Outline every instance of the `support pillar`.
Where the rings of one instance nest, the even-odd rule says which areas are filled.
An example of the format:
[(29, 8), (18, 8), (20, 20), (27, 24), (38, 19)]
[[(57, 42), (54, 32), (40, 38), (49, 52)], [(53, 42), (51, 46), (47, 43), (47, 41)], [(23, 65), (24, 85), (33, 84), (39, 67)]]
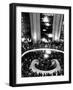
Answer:
[(53, 21), (53, 40), (58, 41), (59, 41), (60, 37), (61, 28), (62, 26), (63, 14), (54, 14)]
[(34, 43), (38, 43), (36, 42), (39, 41), (41, 39), (40, 28), (40, 14), (38, 13), (30, 13), (30, 19), (31, 31), (31, 37)]

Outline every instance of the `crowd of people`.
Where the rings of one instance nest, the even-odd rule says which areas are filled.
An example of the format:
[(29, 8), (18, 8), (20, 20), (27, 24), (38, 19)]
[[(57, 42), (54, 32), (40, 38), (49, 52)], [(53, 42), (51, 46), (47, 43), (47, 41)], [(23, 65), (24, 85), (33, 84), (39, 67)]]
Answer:
[[(33, 51), (35, 52), (30, 52), (26, 54), (22, 57), (22, 63), (21, 61), (22, 65), (21, 69), (22, 71), (22, 77), (31, 77), (46, 76), (51, 76), (51, 74), (47, 73), (43, 75), (42, 74), (42, 73), (37, 74), (37, 72), (34, 72), (30, 69), (29, 68), (31, 64), (34, 59), (38, 59), (39, 61), (39, 65), (34, 64), (36, 65), (34, 66), (40, 70), (46, 71), (48, 70), (52, 70), (57, 67), (55, 66), (50, 67), (51, 63), (52, 58), (53, 59), (57, 59), (59, 62), (61, 66), (61, 70), (62, 69), (59, 73), (59, 71), (52, 73), (53, 76), (60, 75), (64, 75), (64, 54), (60, 52), (52, 51), (52, 53), (48, 55), (50, 56), (46, 59), (42, 56), (44, 55), (43, 51)], [(21, 42), (22, 46), (21, 49), (22, 47), (22, 54), (27, 51), (30, 50), (44, 48), (53, 49), (57, 50), (64, 51), (64, 41), (63, 40), (57, 41), (51, 41), (53, 40), (46, 42), (44, 42), (41, 40), (36, 43), (35, 43), (28, 37), (29, 38), (25, 38), (24, 41)]]
[(33, 43), (33, 41), (29, 42), (30, 41), (25, 41), (23, 42), (22, 43), (22, 53), (28, 50), (40, 48), (46, 48), (55, 49), (59, 50), (64, 51), (64, 42), (62, 41), (53, 41), (46, 43), (41, 41), (36, 43)]
[[(42, 51), (38, 51), (30, 52), (26, 54), (22, 57), (22, 69), (21, 67), (22, 73), (22, 77), (34, 77), (43, 76), (42, 73), (37, 74), (37, 72), (34, 72), (29, 68), (33, 60), (36, 59), (40, 62), (39, 63), (37, 66), (35, 63), (35, 67), (39, 69), (40, 70), (46, 71), (51, 70), (52, 70), (57, 67), (55, 66), (50, 67), (51, 65), (51, 60), (53, 59), (57, 59), (59, 62), (61, 67), (61, 71), (59, 71), (52, 73), (53, 76), (60, 75), (64, 75), (64, 54), (60, 52), (51, 51), (51, 54), (49, 54), (49, 57), (45, 59), (44, 56), (45, 52), (44, 54), (45, 51), (41, 50)], [(52, 76), (48, 73), (46, 74), (43, 75), (45, 76)]]

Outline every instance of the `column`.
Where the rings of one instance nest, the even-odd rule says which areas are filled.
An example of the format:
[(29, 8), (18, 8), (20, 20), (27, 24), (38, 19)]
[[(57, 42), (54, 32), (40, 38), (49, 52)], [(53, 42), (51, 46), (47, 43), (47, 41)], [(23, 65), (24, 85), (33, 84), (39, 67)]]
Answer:
[(31, 37), (34, 43), (38, 43), (36, 42), (39, 41), (41, 39), (40, 28), (40, 14), (38, 13), (30, 13), (30, 19), (31, 31)]
[(63, 14), (54, 14), (53, 21), (53, 40), (58, 41), (59, 41), (60, 37), (61, 28), (62, 26)]

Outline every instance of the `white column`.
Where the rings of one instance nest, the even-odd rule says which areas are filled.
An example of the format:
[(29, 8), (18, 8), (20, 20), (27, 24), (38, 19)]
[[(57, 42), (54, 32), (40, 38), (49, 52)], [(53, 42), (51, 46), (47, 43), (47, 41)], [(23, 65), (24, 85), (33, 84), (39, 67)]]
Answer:
[(38, 43), (36, 42), (39, 41), (41, 37), (40, 30), (40, 14), (38, 13), (30, 13), (30, 19), (31, 31), (31, 36), (32, 38), (34, 43)]
[(54, 14), (53, 21), (53, 40), (58, 41), (59, 41), (60, 37), (61, 28), (62, 26), (63, 14)]

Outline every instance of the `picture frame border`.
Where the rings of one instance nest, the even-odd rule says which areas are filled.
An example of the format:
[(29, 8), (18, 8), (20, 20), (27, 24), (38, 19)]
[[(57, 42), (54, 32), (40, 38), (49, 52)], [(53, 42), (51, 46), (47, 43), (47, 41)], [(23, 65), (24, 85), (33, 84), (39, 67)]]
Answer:
[[(71, 83), (71, 6), (65, 6), (51, 5), (47, 5), (33, 4), (28, 4), (16, 3), (12, 3), (10, 4), (9, 5), (9, 16), (10, 14), (9, 18), (10, 22), (9, 20), (10, 24), (9, 22), (10, 25), (9, 30), (10, 28), (9, 37), (10, 35), (9, 42), (9, 53), (10, 51), (9, 56), (10, 59), (9, 64), (9, 69), (10, 67), (9, 72), (9, 85), (14, 87), (21, 86), (28, 86), (41, 85), (45, 85), (60, 84), (64, 84)], [(17, 6), (22, 7), (35, 7), (44, 8), (48, 8), (63, 9), (68, 9), (69, 11), (69, 81), (62, 81), (58, 82), (60, 81), (56, 82), (49, 82), (35, 83), (21, 84), (16, 84), (16, 8)]]

